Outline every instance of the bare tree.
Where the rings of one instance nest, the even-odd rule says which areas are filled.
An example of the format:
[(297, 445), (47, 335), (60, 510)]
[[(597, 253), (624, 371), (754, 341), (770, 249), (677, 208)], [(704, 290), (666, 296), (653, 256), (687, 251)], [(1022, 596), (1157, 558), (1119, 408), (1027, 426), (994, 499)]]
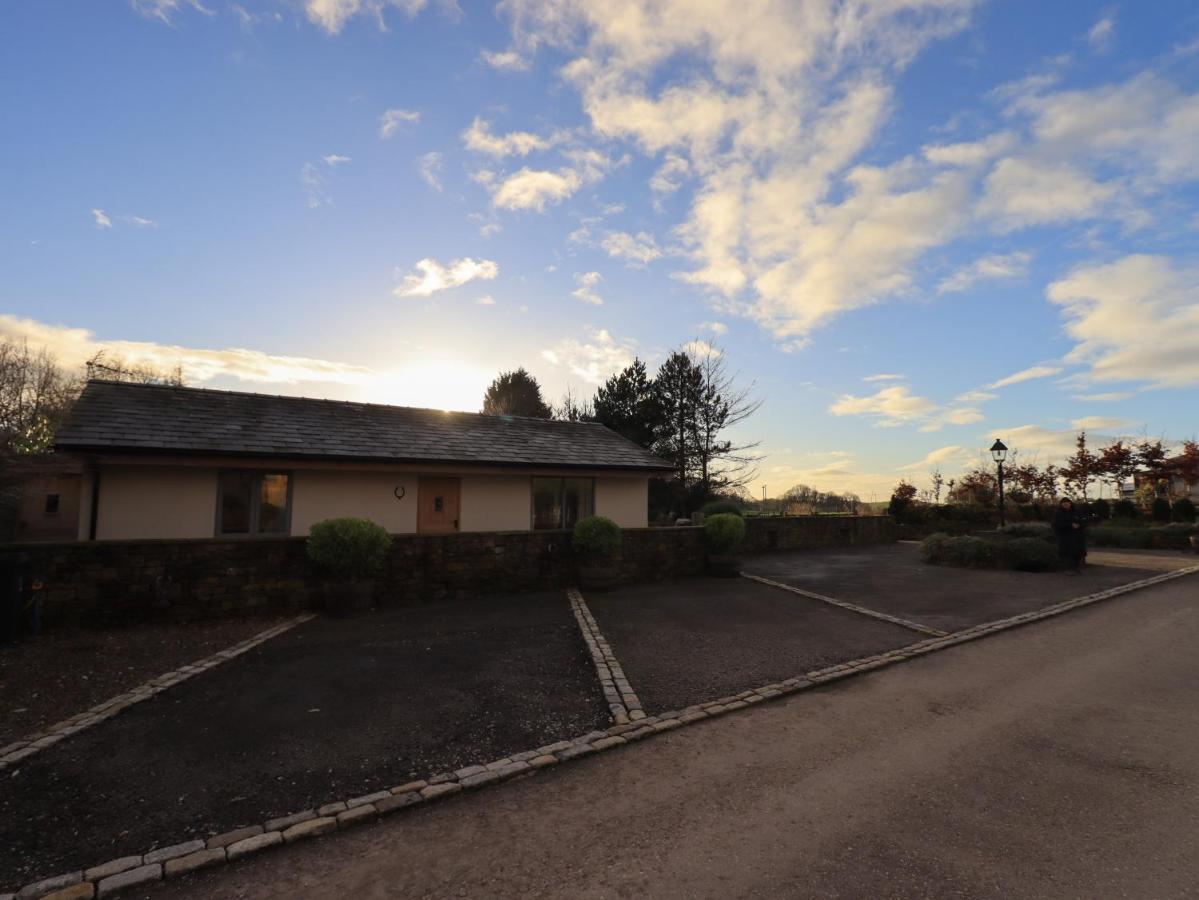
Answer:
[(751, 481), (757, 474), (754, 466), (758, 457), (750, 453), (760, 442), (738, 443), (724, 436), (728, 430), (745, 421), (760, 408), (762, 402), (751, 397), (753, 383), (743, 387), (738, 384), (738, 373), (729, 371), (725, 352), (714, 345), (696, 340), (689, 353), (698, 376), (698, 387), (693, 420), (691, 427), (698, 480), (706, 497), (717, 491), (737, 488)]
[(44, 348), (36, 353), (30, 350), (27, 343), (0, 337), (0, 453), (6, 456), (34, 454), (48, 452), (52, 446), (54, 433), (81, 389), (80, 379), (67, 374)]
[(177, 364), (171, 369), (163, 370), (146, 363), (129, 363), (119, 356), (109, 355), (106, 350), (101, 349), (86, 362), (85, 367), (87, 380), (98, 380), (145, 384), (161, 384), (179, 386), (186, 384), (181, 365)]
[(552, 408), (553, 419), (572, 422), (590, 422), (595, 420), (595, 416), (592, 401), (585, 399), (580, 401), (574, 393), (572, 388), (568, 386), (559, 405)]

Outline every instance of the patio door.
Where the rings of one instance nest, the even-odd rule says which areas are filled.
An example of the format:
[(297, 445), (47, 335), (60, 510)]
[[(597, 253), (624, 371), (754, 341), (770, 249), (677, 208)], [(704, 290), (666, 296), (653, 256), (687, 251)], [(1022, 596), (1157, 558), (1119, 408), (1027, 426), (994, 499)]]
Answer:
[(418, 483), (418, 514), (417, 531), (424, 533), (451, 533), (459, 530), (460, 506), (460, 479), (447, 477), (427, 477), (421, 476)]

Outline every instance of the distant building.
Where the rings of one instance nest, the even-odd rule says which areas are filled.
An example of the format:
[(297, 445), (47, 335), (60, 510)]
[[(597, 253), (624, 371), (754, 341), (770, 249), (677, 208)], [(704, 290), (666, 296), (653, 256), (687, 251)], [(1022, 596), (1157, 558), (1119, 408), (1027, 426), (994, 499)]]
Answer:
[(59, 454), (8, 464), (3, 474), (4, 488), (9, 497), (9, 511), (5, 538), (25, 542), (35, 542), (75, 540), (78, 534), (80, 500), (83, 466), (78, 459)]

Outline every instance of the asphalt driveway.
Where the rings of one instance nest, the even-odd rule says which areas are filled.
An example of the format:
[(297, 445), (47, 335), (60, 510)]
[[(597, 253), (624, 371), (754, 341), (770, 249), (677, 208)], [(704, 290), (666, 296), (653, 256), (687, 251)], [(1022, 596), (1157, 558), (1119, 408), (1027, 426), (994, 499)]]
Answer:
[(831, 551), (777, 553), (745, 559), (743, 571), (947, 632), (951, 632), (1042, 608), (1062, 601), (1112, 588), (1160, 573), (1147, 563), (1144, 568), (1127, 565), (1088, 565), (1078, 577), (1062, 572), (1034, 573), (928, 565), (921, 559), (918, 544), (904, 544)]
[(588, 605), (649, 714), (713, 699), (802, 674), (808, 671), (914, 643), (928, 636), (744, 579), (687, 578), (627, 587), (609, 593), (585, 595)]
[(0, 797), (0, 885), (9, 885), (245, 825), (475, 763), (486, 762), (608, 725), (610, 721), (591, 663), (563, 591), (396, 610), (351, 620), (317, 619), (5, 770)]

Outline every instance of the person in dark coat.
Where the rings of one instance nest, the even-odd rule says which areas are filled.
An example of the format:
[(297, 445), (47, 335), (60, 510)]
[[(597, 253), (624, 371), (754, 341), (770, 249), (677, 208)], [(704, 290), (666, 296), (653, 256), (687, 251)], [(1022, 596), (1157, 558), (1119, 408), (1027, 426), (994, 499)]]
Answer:
[(1052, 525), (1057, 541), (1059, 556), (1066, 564), (1071, 574), (1078, 574), (1086, 554), (1085, 524), (1083, 518), (1075, 508), (1072, 499), (1062, 498), (1053, 519)]

